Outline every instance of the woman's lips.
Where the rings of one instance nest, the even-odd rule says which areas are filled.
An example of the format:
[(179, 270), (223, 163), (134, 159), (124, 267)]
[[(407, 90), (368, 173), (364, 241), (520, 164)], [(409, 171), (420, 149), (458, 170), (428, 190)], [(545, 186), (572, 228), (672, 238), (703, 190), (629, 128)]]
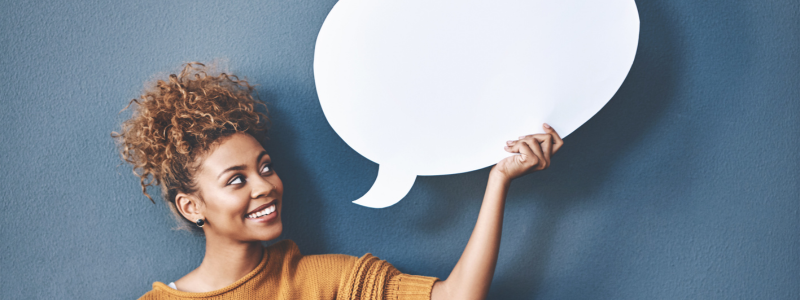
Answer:
[(247, 215), (253, 214), (254, 213), (259, 212), (270, 206), (274, 204), (278, 201), (274, 200), (273, 200), (254, 209), (247, 213)]
[(262, 223), (265, 223), (273, 220), (277, 218), (278, 213), (277, 212), (277, 201), (273, 201), (272, 203), (266, 204), (261, 206), (246, 216), (246, 219)]

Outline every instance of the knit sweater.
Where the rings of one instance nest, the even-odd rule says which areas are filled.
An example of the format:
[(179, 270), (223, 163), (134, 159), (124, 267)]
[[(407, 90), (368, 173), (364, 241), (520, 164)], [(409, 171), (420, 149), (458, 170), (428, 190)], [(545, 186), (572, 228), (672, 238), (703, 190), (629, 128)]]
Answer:
[(284, 240), (266, 248), (262, 260), (255, 269), (237, 281), (228, 286), (218, 290), (201, 293), (192, 293), (175, 290), (161, 282), (153, 282), (153, 289), (141, 297), (140, 300), (181, 299), (204, 299), (227, 300), (262, 299), (309, 299), (354, 300), (366, 299), (375, 300), (417, 300), (430, 299), (432, 287), (437, 278), (404, 274), (400, 272), (390, 264), (373, 256), (369, 253), (359, 258), (347, 255), (335, 254), (303, 256), (294, 242), (290, 240)]

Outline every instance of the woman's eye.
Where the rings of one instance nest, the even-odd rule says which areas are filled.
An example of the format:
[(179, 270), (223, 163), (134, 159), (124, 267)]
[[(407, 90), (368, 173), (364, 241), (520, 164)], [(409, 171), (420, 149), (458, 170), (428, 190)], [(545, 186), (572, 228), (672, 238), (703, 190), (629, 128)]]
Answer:
[(236, 176), (229, 183), (228, 181), (228, 185), (235, 184), (239, 184), (244, 183), (242, 176)]
[(267, 173), (271, 171), (272, 171), (271, 164), (271, 163), (269, 164), (265, 164), (262, 168), (262, 173)]

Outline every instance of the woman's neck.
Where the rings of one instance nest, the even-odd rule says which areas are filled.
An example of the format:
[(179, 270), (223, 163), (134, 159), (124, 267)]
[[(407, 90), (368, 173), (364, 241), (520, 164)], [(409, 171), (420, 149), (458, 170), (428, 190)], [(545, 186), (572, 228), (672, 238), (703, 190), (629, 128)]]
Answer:
[(264, 248), (260, 242), (252, 242), (244, 243), (240, 242), (224, 241), (207, 235), (206, 240), (206, 253), (200, 266), (179, 280), (175, 282), (178, 289), (182, 291), (193, 292), (207, 292), (223, 288), (237, 281), (249, 273), (257, 267), (262, 260)]

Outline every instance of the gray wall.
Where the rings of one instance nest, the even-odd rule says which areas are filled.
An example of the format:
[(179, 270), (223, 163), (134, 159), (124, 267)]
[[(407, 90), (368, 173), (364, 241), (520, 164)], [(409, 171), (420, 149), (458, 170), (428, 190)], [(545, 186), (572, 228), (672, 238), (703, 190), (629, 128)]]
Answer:
[[(117, 114), (154, 74), (173, 70), (185, 61), (228, 57), (232, 70), (260, 85), (257, 90), (269, 104), (274, 123), (269, 150), (285, 186), (285, 237), (296, 241), (304, 253), (344, 253), (359, 256), (370, 251), (408, 273), (446, 277), (466, 244), (478, 212), (489, 168), (458, 175), (419, 178), (407, 198), (389, 209), (375, 210), (348, 203), (368, 191), (379, 167), (351, 150), (327, 124), (316, 97), (312, 66), (315, 37), (334, 1), (230, 1), (215, 4), (191, 1), (4, 1), (0, 19), (1, 128), (0, 159), (0, 241), (0, 299), (134, 299), (150, 289), (152, 281), (174, 281), (198, 265), (203, 255), (203, 239), (171, 229), (174, 224), (164, 204), (152, 205), (140, 193), (137, 179), (121, 164), (109, 135), (128, 114)], [(632, 70), (616, 96), (591, 120), (566, 139), (551, 168), (515, 181), (509, 196), (500, 256), (490, 299), (800, 299), (800, 190), (798, 186), (800, 131), (800, 6), (796, 0), (638, 1), (641, 24), (640, 46)]]

